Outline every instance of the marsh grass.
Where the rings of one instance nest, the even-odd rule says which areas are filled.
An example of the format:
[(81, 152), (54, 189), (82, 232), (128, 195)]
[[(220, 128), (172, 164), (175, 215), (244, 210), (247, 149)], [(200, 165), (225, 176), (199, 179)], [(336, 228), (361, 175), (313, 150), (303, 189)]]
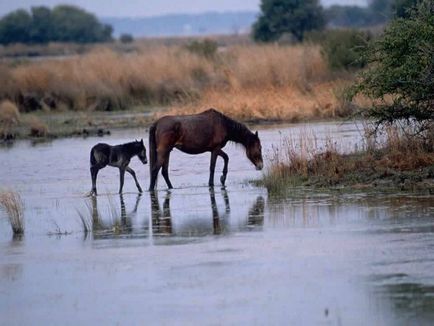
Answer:
[(0, 193), (0, 207), (6, 214), (10, 223), (12, 230), (14, 235), (24, 235), (24, 217), (23, 212), (24, 208), (24, 204), (19, 193), (11, 191), (4, 191)]
[(246, 44), (242, 46), (231, 46), (220, 49), (212, 56), (205, 56), (189, 51), (183, 46), (139, 46), (132, 53), (119, 53), (111, 49), (101, 47), (83, 55), (59, 60), (46, 60), (36, 63), (30, 62), (14, 66), (2, 65), (0, 98), (15, 98), (22, 112), (38, 109), (54, 110), (105, 111), (128, 108), (134, 105), (171, 105), (169, 112), (190, 113), (214, 107), (237, 118), (249, 120), (269, 119), (294, 121), (304, 119), (334, 117), (348, 114), (348, 108), (342, 106), (335, 90), (347, 82), (331, 74), (318, 46), (308, 44), (293, 46), (255, 45)]
[(85, 212), (82, 211), (78, 209), (76, 209), (79, 219), (80, 220), (83, 232), (85, 235), (85, 237), (92, 232), (93, 228), (93, 208), (91, 203), (90, 200), (86, 200), (88, 201), (85, 201), (85, 208), (86, 206)]
[(4, 139), (14, 137), (14, 133), (13, 128), (19, 123), (20, 119), (20, 114), (17, 106), (12, 102), (8, 100), (5, 100), (0, 103), (0, 139)]
[[(374, 137), (371, 132), (366, 132), (364, 141), (365, 145), (361, 150), (345, 153), (340, 149), (338, 144), (330, 138), (323, 143), (318, 141), (314, 134), (305, 132), (298, 137), (284, 138), (279, 146), (273, 148), (270, 167), (263, 177), (262, 182), (271, 193), (278, 194), (285, 193), (289, 187), (301, 186), (322, 187), (348, 186), (363, 187), (370, 186), (375, 187), (379, 185), (392, 186), (407, 190), (419, 187), (426, 180), (432, 180), (434, 176), (434, 164), (433, 133), (427, 133), (424, 138), (411, 136), (403, 132), (402, 128), (394, 126), (383, 130), (381, 137)], [(429, 181), (425, 186), (433, 187)]]

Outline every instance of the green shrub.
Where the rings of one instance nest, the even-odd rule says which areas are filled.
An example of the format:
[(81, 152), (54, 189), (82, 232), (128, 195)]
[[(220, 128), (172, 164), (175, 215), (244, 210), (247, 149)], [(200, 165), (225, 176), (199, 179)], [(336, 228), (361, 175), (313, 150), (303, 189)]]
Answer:
[(133, 36), (130, 34), (124, 33), (126, 34), (121, 34), (119, 39), (121, 43), (127, 44), (125, 43), (132, 43), (134, 40)]
[(384, 35), (371, 44), (366, 54), (370, 64), (369, 69), (361, 74), (358, 83), (352, 87), (351, 92), (352, 97), (360, 93), (374, 100), (373, 108), (369, 111), (369, 116), (375, 118), (379, 124), (384, 123), (392, 123), (399, 120), (414, 121), (425, 127), (433, 122), (434, 116), (434, 6), (433, 0), (422, 0), (415, 9), (411, 10), (407, 19), (402, 18), (394, 19), (385, 30)]
[(340, 29), (338, 30), (331, 30), (324, 32), (311, 32), (306, 37), (310, 42), (319, 43), (322, 47), (322, 54), (326, 59), (330, 68), (333, 70), (347, 70), (364, 68), (367, 63), (366, 59), (362, 55), (364, 49), (366, 48), (372, 37), (370, 33), (356, 30), (346, 29)]
[(206, 58), (210, 59), (214, 58), (216, 54), (218, 49), (218, 45), (216, 41), (208, 39), (205, 39), (201, 41), (199, 40), (195, 40), (186, 45), (186, 49), (192, 53), (202, 56)]

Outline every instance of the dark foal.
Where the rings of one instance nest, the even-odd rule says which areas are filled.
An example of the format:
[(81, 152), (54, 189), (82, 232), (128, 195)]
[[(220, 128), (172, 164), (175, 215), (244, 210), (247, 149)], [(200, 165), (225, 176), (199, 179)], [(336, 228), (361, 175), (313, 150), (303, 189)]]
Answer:
[(142, 140), (140, 141), (136, 141), (119, 145), (113, 146), (103, 143), (99, 143), (92, 148), (90, 155), (90, 169), (92, 181), (92, 187), (91, 194), (97, 195), (96, 183), (98, 171), (106, 166), (110, 166), (119, 168), (120, 174), (120, 184), (119, 193), (122, 193), (125, 171), (129, 172), (133, 177), (139, 192), (143, 192), (137, 180), (134, 170), (129, 167), (128, 166), (132, 157), (137, 155), (143, 164), (147, 163), (146, 149)]
[(211, 152), (209, 186), (214, 186), (214, 174), (216, 161), (218, 156), (222, 157), (224, 161), (223, 173), (220, 179), (222, 185), (225, 184), (228, 168), (229, 157), (222, 149), (228, 141), (238, 143), (244, 146), (246, 150), (246, 154), (250, 161), (255, 165), (256, 169), (261, 170), (263, 166), (263, 162), (261, 150), (261, 144), (257, 132), (253, 133), (244, 125), (213, 109), (210, 109), (199, 114), (194, 115), (174, 116), (165, 116), (156, 121), (151, 127), (149, 133), (150, 167), (150, 184), (149, 189), (153, 190), (156, 184), (158, 172), (162, 167), (162, 174), (168, 187), (172, 189), (172, 185), (169, 179), (168, 170), (170, 153), (174, 147), (188, 154), (198, 154), (206, 152)]

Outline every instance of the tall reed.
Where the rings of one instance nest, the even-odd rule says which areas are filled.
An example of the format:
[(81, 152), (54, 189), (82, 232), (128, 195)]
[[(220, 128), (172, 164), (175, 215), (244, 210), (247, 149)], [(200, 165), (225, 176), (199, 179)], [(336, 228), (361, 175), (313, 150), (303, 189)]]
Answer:
[(11, 191), (4, 191), (0, 193), (0, 207), (6, 214), (9, 220), (14, 235), (20, 235), (24, 234), (24, 215), (23, 217), (24, 204), (19, 194), (15, 192)]

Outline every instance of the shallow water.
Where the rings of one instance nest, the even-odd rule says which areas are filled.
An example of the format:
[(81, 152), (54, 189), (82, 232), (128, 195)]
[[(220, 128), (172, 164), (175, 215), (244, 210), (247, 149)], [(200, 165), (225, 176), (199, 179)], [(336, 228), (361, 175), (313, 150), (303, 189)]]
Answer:
[[(171, 157), (170, 176), (175, 189), (168, 192), (161, 177), (158, 192), (138, 194), (131, 178), (127, 174), (123, 196), (118, 196), (118, 170), (111, 168), (101, 169), (98, 181), (99, 197), (91, 198), (84, 196), (91, 189), (88, 165), (89, 150), (97, 142), (120, 143), (148, 136), (144, 129), (118, 131), (105, 138), (72, 138), (37, 144), (24, 141), (0, 150), (0, 185), (20, 192), (25, 203), (26, 235), (14, 240), (4, 214), (0, 218), (0, 324), (11, 325), (42, 324), (46, 325), (109, 324), (262, 324), (389, 325), (432, 324), (434, 317), (434, 201), (432, 196), (400, 194), (369, 194), (310, 193), (297, 189), (286, 198), (269, 198), (266, 190), (252, 186), (248, 181), (262, 176), (248, 161), (239, 146), (227, 146), (230, 158), (227, 188), (207, 188), (209, 154), (192, 156), (174, 151)], [(295, 137), (313, 131), (321, 143), (330, 137), (346, 150), (362, 146), (359, 126), (354, 124), (316, 123), (318, 124), (260, 127), (259, 132), (266, 156), (271, 156), (272, 146), (288, 135)], [(135, 159), (131, 163), (144, 189), (148, 184), (148, 168)], [(222, 162), (217, 162), (216, 183), (222, 168)], [(83, 222), (92, 230), (84, 233)]]

